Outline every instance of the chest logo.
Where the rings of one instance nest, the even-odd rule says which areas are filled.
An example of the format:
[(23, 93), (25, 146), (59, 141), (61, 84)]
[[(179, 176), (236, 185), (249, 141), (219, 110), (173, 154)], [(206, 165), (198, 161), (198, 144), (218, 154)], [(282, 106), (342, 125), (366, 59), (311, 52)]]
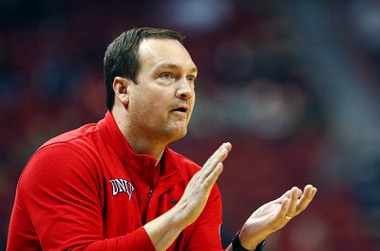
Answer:
[(132, 184), (128, 181), (124, 179), (116, 178), (118, 179), (113, 179), (109, 180), (112, 186), (112, 192), (113, 196), (115, 196), (120, 193), (124, 192), (128, 194), (129, 198), (130, 202), (131, 201), (134, 190), (135, 190)]

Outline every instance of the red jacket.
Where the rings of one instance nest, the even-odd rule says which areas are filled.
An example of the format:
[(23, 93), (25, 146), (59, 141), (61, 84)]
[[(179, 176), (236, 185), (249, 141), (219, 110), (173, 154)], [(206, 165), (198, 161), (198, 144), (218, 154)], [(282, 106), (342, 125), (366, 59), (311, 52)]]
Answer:
[[(88, 124), (78, 129), (61, 135), (45, 143), (30, 159), (19, 180), (9, 228), (7, 250), (82, 250), (155, 250), (153, 245), (143, 226), (147, 222), (170, 210), (181, 197), (188, 182), (200, 167), (185, 157), (166, 148), (161, 164), (159, 180), (154, 182), (156, 174), (155, 159), (147, 155), (134, 153), (131, 149), (118, 127), (111, 113), (107, 112), (105, 118), (96, 124)], [(168, 250), (221, 250), (220, 231), (222, 208), (218, 187), (214, 186), (206, 206), (197, 221), (185, 229)]]

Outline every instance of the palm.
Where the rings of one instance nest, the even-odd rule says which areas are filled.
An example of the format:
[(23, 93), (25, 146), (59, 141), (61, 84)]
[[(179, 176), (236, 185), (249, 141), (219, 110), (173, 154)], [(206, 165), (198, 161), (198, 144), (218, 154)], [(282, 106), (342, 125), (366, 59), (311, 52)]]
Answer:
[(240, 240), (245, 247), (253, 248), (262, 240), (272, 233), (284, 227), (289, 221), (293, 217), (301, 213), (309, 204), (315, 195), (316, 189), (310, 185), (305, 187), (303, 192), (298, 188), (295, 187), (288, 191), (279, 198), (265, 204), (256, 210), (248, 219), (241, 230)]
[(281, 208), (281, 204), (276, 202), (277, 201), (272, 201), (262, 206), (253, 213), (249, 219), (250, 220), (259, 221), (264, 220), (268, 220), (268, 218), (272, 217), (278, 213), (278, 209), (279, 211)]
[(268, 228), (276, 219), (280, 211), (282, 206), (280, 201), (276, 200), (270, 202), (263, 205), (254, 212), (248, 219), (245, 224), (250, 230), (251, 228), (250, 234), (255, 235), (256, 235), (264, 230), (268, 230)]

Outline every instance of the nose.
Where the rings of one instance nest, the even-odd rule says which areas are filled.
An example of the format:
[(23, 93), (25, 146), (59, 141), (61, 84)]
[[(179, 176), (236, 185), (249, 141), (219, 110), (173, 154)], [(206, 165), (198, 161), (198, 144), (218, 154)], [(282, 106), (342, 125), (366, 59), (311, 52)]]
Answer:
[(181, 99), (187, 100), (194, 96), (194, 89), (189, 82), (185, 79), (182, 80), (178, 81), (179, 82), (177, 91), (176, 92), (176, 96)]

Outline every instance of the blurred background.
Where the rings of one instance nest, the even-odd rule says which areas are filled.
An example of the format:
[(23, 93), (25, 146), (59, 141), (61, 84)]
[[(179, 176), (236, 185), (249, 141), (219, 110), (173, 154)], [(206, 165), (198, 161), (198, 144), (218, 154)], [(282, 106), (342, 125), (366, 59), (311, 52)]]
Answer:
[(268, 238), (266, 251), (380, 250), (380, 1), (376, 0), (285, 0), (210, 0), (100, 1), (0, 0), (0, 250), (5, 250), (8, 224), (18, 178), (28, 159), (41, 144), (53, 136), (86, 123), (99, 121), (106, 112), (102, 68), (102, 59), (107, 45), (122, 32), (133, 27), (144, 26), (174, 28), (187, 36), (185, 44), (201, 72), (196, 84), (197, 101), (188, 135), (171, 147), (202, 165), (221, 142), (230, 141), (234, 149), (225, 163), (225, 170), (218, 181), (224, 205), (223, 243), (228, 244), (236, 232), (253, 211), (263, 204), (278, 197), (293, 186), (302, 187), (312, 182), (319, 190), (315, 199), (306, 212), (292, 221), (282, 230)]

